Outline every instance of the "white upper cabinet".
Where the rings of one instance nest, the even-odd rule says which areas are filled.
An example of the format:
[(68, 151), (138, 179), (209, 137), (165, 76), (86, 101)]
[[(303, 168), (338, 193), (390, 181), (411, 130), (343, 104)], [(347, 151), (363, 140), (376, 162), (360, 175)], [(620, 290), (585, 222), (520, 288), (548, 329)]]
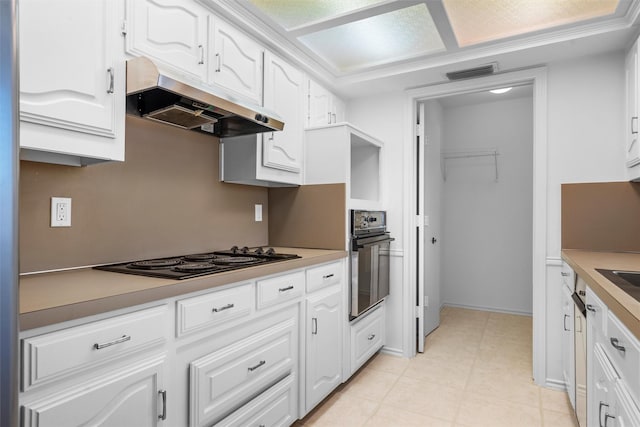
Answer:
[(625, 57), (625, 103), (625, 111), (626, 115), (625, 120), (625, 128), (624, 132), (625, 138), (625, 149), (626, 163), (629, 173), (629, 180), (640, 180), (640, 143), (638, 136), (640, 125), (638, 117), (638, 105), (639, 99), (638, 92), (639, 88), (638, 81), (638, 43), (637, 40)]
[(328, 125), (345, 121), (345, 106), (344, 102), (322, 86), (312, 80), (308, 80), (308, 95), (307, 118), (307, 127), (312, 127)]
[(233, 93), (248, 99), (261, 105), (262, 97), (263, 59), (264, 48), (235, 28), (218, 18), (210, 14), (209, 19), (210, 32), (209, 37), (210, 54), (209, 77), (210, 83), (215, 84)]
[[(19, 40), (20, 46), (20, 96), (21, 146), (24, 159), (76, 165), (81, 165), (103, 160), (124, 160), (124, 120), (125, 70), (124, 53), (121, 46), (120, 22), (123, 14), (123, 2), (110, 0), (70, 0), (58, 2), (39, 0), (22, 0), (20, 4)], [(54, 153), (49, 158), (43, 153)]]
[(206, 57), (207, 27), (207, 10), (195, 2), (180, 0), (127, 0), (126, 35), (126, 46), (127, 52), (135, 56), (147, 56), (160, 61), (182, 73), (198, 79), (204, 81), (207, 75)]
[(293, 172), (300, 172), (302, 166), (304, 107), (304, 80), (302, 72), (288, 64), (269, 52), (265, 52), (265, 67), (264, 106), (277, 114), (284, 120), (285, 126), (283, 131), (263, 134), (263, 166)]

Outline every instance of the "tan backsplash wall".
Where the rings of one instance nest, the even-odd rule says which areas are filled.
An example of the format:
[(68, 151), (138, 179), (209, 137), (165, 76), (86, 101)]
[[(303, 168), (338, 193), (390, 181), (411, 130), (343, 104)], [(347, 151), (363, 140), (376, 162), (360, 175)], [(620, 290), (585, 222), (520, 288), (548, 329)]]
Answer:
[(344, 250), (347, 236), (346, 219), (346, 191), (345, 184), (328, 184), (324, 185), (309, 185), (296, 188), (269, 188), (269, 239), (271, 245), (280, 246)]
[[(190, 253), (229, 247), (234, 244), (254, 246), (268, 244), (268, 192), (266, 188), (221, 183), (218, 179), (219, 163), (218, 140), (210, 136), (187, 131), (133, 117), (126, 117), (126, 162), (114, 162), (80, 168), (22, 161), (20, 167), (20, 272), (29, 272)], [(50, 200), (51, 196), (72, 197), (72, 228), (50, 228)], [(263, 222), (254, 222), (254, 204), (263, 204)]]
[(562, 213), (561, 220), (563, 249), (577, 249), (640, 252), (640, 183), (620, 182), (596, 183), (562, 184)]

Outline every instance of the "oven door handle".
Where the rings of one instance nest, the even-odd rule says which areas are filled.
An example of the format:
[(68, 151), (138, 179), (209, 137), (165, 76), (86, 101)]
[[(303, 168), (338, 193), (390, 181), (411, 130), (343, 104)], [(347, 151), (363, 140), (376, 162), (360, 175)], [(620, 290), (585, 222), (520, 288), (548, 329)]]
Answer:
[(389, 237), (384, 239), (378, 240), (371, 242), (360, 244), (356, 241), (354, 241), (354, 245), (356, 249), (362, 249), (368, 247), (377, 246), (384, 243), (390, 242), (395, 240), (395, 238), (393, 238)]
[(572, 298), (575, 304), (579, 310), (582, 314), (582, 315), (586, 317), (586, 307), (584, 303), (576, 292), (572, 293)]

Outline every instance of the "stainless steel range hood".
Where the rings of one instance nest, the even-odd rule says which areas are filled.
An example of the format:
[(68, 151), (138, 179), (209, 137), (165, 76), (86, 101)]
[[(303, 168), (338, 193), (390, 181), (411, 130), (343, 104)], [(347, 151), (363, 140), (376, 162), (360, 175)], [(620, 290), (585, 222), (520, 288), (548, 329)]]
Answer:
[(140, 116), (186, 129), (195, 130), (221, 137), (230, 137), (283, 130), (285, 124), (273, 114), (258, 106), (253, 106), (232, 100), (224, 95), (216, 94), (208, 88), (198, 87), (197, 83), (191, 85), (162, 73), (149, 58), (139, 57), (127, 61), (127, 113)]

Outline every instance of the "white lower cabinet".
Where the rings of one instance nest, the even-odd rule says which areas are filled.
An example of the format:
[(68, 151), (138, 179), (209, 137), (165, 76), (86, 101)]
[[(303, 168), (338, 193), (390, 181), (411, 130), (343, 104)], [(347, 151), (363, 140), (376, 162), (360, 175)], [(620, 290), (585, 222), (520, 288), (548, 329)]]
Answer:
[(574, 303), (572, 299), (572, 291), (568, 286), (563, 284), (562, 289), (562, 306), (563, 310), (562, 315), (562, 365), (563, 377), (571, 404), (575, 409), (575, 383), (574, 328)]
[(342, 329), (344, 318), (344, 314), (342, 310), (342, 288), (339, 286), (314, 293), (307, 298), (306, 307), (307, 318), (306, 323), (306, 392), (305, 413), (311, 410), (342, 382)]
[(166, 418), (166, 403), (167, 395), (164, 389), (163, 372), (166, 367), (166, 359), (164, 355), (153, 359), (138, 362), (125, 369), (116, 370), (106, 375), (89, 379), (67, 387), (60, 387), (58, 391), (48, 394), (41, 398), (22, 402), (23, 426), (36, 427), (60, 427), (89, 426), (112, 427), (147, 427), (161, 425)]
[(385, 308), (384, 303), (382, 303), (351, 325), (351, 375), (355, 372), (379, 350), (384, 345), (385, 339)]

